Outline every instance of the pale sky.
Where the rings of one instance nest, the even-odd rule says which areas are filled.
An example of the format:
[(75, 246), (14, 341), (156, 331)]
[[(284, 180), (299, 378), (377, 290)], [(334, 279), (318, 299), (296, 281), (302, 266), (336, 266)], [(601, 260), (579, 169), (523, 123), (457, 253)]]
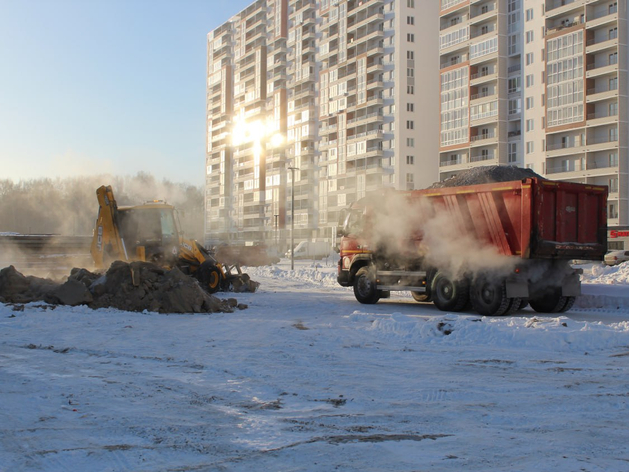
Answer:
[(157, 178), (200, 185), (204, 183), (205, 159), (205, 108), (206, 34), (251, 4), (253, 0), (0, 0), (0, 177), (17, 181), (31, 178), (77, 176), (88, 174), (111, 173), (117, 175), (133, 175), (140, 171), (149, 172)]

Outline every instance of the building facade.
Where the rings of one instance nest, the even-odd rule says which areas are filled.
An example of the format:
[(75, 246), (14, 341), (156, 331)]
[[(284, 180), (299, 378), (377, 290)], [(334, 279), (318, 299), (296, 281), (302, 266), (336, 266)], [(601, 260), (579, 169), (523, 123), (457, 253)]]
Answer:
[(296, 241), (318, 239), (334, 241), (339, 210), (366, 193), (384, 186), (402, 189), (423, 188), (438, 179), (438, 75), (425, 72), (438, 69), (438, 3), (428, 6), (416, 0), (259, 0), (208, 34), (206, 194), (206, 245), (221, 242), (286, 242), (292, 227)]
[[(442, 0), (440, 15), (440, 74), (441, 116), (439, 170), (441, 180), (476, 165), (508, 164), (531, 168), (547, 178), (609, 186), (608, 218), (610, 228), (623, 228), (629, 224), (629, 193), (627, 135), (628, 125), (627, 74), (629, 29), (626, 0)], [(610, 236), (610, 247), (623, 245)]]

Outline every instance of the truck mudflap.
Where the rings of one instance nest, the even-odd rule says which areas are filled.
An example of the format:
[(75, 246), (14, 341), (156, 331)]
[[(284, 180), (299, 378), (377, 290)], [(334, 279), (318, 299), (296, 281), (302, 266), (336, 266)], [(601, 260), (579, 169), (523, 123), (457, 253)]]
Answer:
[(562, 290), (562, 296), (567, 297), (577, 297), (581, 295), (581, 283), (579, 273), (575, 271), (575, 273), (569, 275), (564, 278), (561, 288)]
[(342, 267), (342, 259), (338, 261), (337, 281), (341, 286), (345, 287), (350, 286), (350, 271), (348, 270), (343, 270)]
[[(529, 298), (539, 292), (540, 288), (539, 283), (532, 287), (525, 273), (508, 277), (505, 281), (506, 298)], [(580, 276), (581, 270), (576, 270), (566, 275), (557, 283), (552, 285), (561, 289), (561, 295), (565, 297), (577, 297), (581, 295), (581, 285)], [(550, 285), (548, 284), (542, 284), (543, 287)]]

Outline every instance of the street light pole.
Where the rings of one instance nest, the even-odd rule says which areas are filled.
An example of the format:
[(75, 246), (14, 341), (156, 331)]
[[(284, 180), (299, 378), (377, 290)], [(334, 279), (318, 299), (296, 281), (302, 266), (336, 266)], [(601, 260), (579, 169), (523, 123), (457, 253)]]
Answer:
[(291, 270), (294, 270), (294, 180), (295, 170), (300, 170), (295, 167), (287, 167), (291, 172)]
[(279, 215), (277, 214), (274, 215), (275, 221), (275, 244), (277, 253), (279, 254), (279, 248), (278, 229), (278, 219)]

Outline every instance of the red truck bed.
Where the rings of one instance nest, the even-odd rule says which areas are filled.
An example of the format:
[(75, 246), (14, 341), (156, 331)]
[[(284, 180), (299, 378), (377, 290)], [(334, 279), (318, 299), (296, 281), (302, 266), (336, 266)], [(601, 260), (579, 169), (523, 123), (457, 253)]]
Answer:
[(411, 191), (411, 198), (428, 197), (436, 210), (445, 209), (453, 219), (453, 230), (471, 232), (480, 240), (489, 242), (497, 247), (502, 254), (533, 258), (602, 260), (607, 248), (607, 187), (530, 178), (522, 181), (502, 182), (469, 186)]

